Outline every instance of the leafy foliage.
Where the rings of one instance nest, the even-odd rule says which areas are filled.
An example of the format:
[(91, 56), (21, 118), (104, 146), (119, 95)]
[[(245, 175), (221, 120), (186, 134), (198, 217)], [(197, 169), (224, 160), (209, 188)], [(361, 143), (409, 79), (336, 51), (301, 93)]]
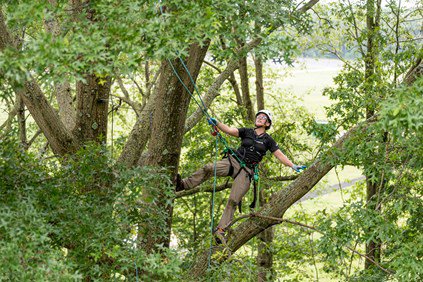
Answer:
[(2, 258), (0, 263), (2, 279), (43, 281), (68, 280), (86, 277), (93, 279), (108, 279), (120, 277), (154, 277), (163, 281), (171, 281), (178, 277), (180, 261), (176, 254), (169, 250), (164, 250), (162, 254), (154, 253), (147, 255), (143, 249), (138, 247), (142, 242), (142, 235), (149, 231), (150, 226), (154, 223), (158, 227), (165, 224), (165, 219), (160, 217), (160, 211), (155, 211), (155, 198), (143, 198), (141, 192), (142, 188), (151, 188), (153, 197), (155, 192), (169, 189), (169, 182), (163, 182), (163, 176), (160, 172), (143, 169), (126, 170), (122, 168), (117, 171), (112, 170), (104, 150), (93, 146), (88, 146), (73, 157), (60, 163), (52, 162), (48, 165), (40, 164), (37, 159), (21, 150), (10, 140), (1, 141), (1, 191), (2, 207), (0, 211), (2, 218), (0, 230)]
[[(295, 103), (297, 97), (278, 92), (275, 84), (266, 85), (266, 107), (275, 112), (278, 119), (271, 132), (289, 158), (302, 163), (313, 159), (307, 136), (301, 125), (306, 124), (309, 132), (322, 141), (322, 148), (331, 144), (337, 136), (365, 118), (367, 108), (377, 113), (379, 122), (357, 134), (347, 145), (347, 153), (336, 157), (342, 163), (363, 167), (370, 180), (376, 182), (382, 179), (383, 189), (371, 204), (383, 206), (381, 213), (368, 208), (361, 185), (352, 192), (359, 195), (333, 214), (322, 212), (316, 216), (298, 212), (293, 219), (303, 222), (314, 222), (323, 235), (316, 235), (303, 229), (282, 226), (271, 247), (278, 276), (297, 281), (314, 279), (310, 273), (301, 271), (302, 266), (325, 270), (335, 279), (378, 281), (391, 278), (403, 281), (417, 281), (422, 275), (422, 200), (422, 79), (410, 86), (397, 87), (411, 63), (421, 55), (421, 48), (414, 41), (420, 28), (403, 16), (406, 9), (389, 0), (382, 14), (382, 24), (376, 38), (378, 49), (374, 75), (366, 77), (364, 58), (366, 39), (365, 2), (336, 1), (316, 8), (314, 17), (295, 13), (295, 1), (276, 0), (166, 1), (91, 1), (80, 6), (71, 6), (70, 1), (9, 1), (0, 5), (17, 48), (7, 48), (0, 53), (1, 97), (11, 108), (14, 94), (10, 87), (35, 77), (49, 98), (53, 100), (53, 87), (56, 82), (84, 80), (84, 74), (91, 73), (101, 78), (118, 73), (133, 80), (148, 76), (140, 85), (146, 89), (153, 75), (140, 69), (147, 64), (156, 71), (160, 61), (177, 56), (186, 57), (189, 44), (211, 42), (209, 55), (217, 67), (224, 69), (226, 60), (238, 60), (238, 48), (252, 39), (261, 38), (262, 44), (254, 50), (254, 56), (290, 65), (301, 50), (299, 43), (312, 47), (329, 49), (333, 55), (346, 54), (350, 60), (335, 80), (336, 87), (324, 91), (335, 103), (328, 109), (329, 123), (319, 124)], [(175, 201), (172, 231), (179, 243), (176, 250), (162, 248), (160, 253), (146, 253), (143, 249), (145, 235), (167, 236), (162, 232), (168, 220), (166, 211), (156, 207), (160, 198), (173, 199), (173, 192), (166, 171), (148, 167), (129, 169), (115, 166), (106, 149), (89, 144), (76, 154), (63, 159), (43, 160), (22, 150), (13, 139), (0, 140), (0, 280), (23, 280), (45, 281), (134, 279), (169, 281), (182, 279), (181, 273), (190, 267), (197, 253), (209, 248), (211, 212), (210, 195), (199, 194)], [(209, 137), (209, 127), (204, 121), (184, 136), (182, 164), (184, 176), (214, 159), (214, 142)], [(213, 268), (204, 279), (237, 280), (256, 280), (255, 249), (258, 243), (254, 239), (220, 268)], [(367, 271), (357, 271), (350, 266), (357, 263), (348, 246), (362, 252), (364, 244), (375, 238), (384, 242), (381, 266), (393, 271), (390, 275), (376, 267)], [(225, 84), (224, 89), (211, 108), (220, 120), (235, 127), (249, 126), (243, 118), (242, 107), (233, 101), (232, 88)], [(130, 114), (122, 107), (118, 113), (120, 130), (114, 144), (118, 155), (123, 147), (131, 121)], [(264, 175), (283, 175), (287, 171), (269, 158), (261, 169)], [(201, 93), (210, 86), (216, 74), (209, 69), (201, 71), (199, 82)], [(226, 202), (228, 191), (216, 194), (214, 219), (219, 218)], [(130, 90), (132, 99), (143, 105), (149, 97), (140, 91), (136, 96)], [(410, 11), (409, 18), (417, 15), (418, 11)], [(19, 135), (14, 123), (12, 135)], [(283, 189), (283, 183), (269, 189)], [(231, 140), (231, 146), (237, 147), (236, 140)], [(198, 107), (192, 104), (189, 113)], [(43, 139), (36, 144), (40, 149)], [(31, 125), (34, 132), (39, 129)]]

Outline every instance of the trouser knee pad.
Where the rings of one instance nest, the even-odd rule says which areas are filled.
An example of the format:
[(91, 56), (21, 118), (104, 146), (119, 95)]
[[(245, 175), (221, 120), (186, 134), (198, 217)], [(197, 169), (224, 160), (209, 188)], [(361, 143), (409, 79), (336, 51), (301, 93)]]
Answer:
[(204, 173), (207, 176), (211, 176), (214, 172), (214, 164), (208, 164), (203, 167)]

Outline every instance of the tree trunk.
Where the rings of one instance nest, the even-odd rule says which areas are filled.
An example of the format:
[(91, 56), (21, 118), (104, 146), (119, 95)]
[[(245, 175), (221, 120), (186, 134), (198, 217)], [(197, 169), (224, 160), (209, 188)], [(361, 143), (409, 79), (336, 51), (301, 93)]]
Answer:
[(59, 109), (59, 116), (61, 120), (69, 131), (72, 131), (75, 127), (75, 114), (76, 112), (73, 103), (73, 99), (71, 93), (71, 87), (69, 82), (65, 82), (63, 83), (57, 83), (55, 86), (55, 94)]
[(69, 132), (61, 121), (56, 111), (51, 106), (42, 92), (37, 83), (34, 81), (24, 83), (24, 87), (15, 87), (15, 92), (19, 94), (35, 121), (46, 137), (50, 146), (55, 154), (63, 155), (75, 152), (80, 147), (71, 133)]
[[(163, 61), (162, 72), (159, 80), (152, 125), (151, 135), (154, 139), (154, 142), (149, 142), (148, 151), (145, 162), (146, 165), (163, 167), (169, 169), (169, 175), (173, 178), (177, 171), (182, 142), (184, 131), (184, 125), (191, 96), (185, 89), (174, 73), (169, 61)], [(168, 224), (166, 230), (155, 230), (154, 226), (148, 227), (152, 229), (147, 234), (147, 238), (144, 238), (144, 246), (147, 251), (153, 250), (156, 244), (162, 244), (168, 247), (170, 239), (170, 230), (172, 215), (172, 206), (168, 204), (174, 200), (164, 193), (158, 200), (157, 206), (166, 211)], [(196, 44), (190, 46), (189, 54), (186, 64), (189, 71), (194, 81), (197, 79), (202, 63), (207, 51), (209, 44), (207, 43), (202, 47)], [(172, 61), (172, 63), (185, 85), (187, 85), (191, 93), (195, 89), (187, 73), (178, 59)], [(165, 234), (165, 236), (156, 236), (159, 234)]]
[[(259, 270), (258, 277), (259, 282), (269, 281), (273, 281), (273, 273), (272, 269), (273, 265), (273, 254), (270, 248), (274, 236), (273, 231), (274, 231), (272, 226), (261, 232), (258, 236), (258, 242), (259, 240), (258, 248), (257, 265)], [(265, 109), (264, 102), (263, 72), (263, 63), (260, 57), (255, 57), (254, 59), (256, 79), (255, 83), (256, 87), (257, 109)], [(267, 194), (265, 189), (260, 189), (260, 195), (259, 199), (260, 207), (267, 203)]]
[(26, 148), (27, 146), (27, 136), (26, 125), (25, 110), (25, 106), (22, 100), (19, 95), (16, 95), (16, 102), (18, 105), (18, 109), (17, 116), (18, 120), (19, 136), (20, 141), (23, 147)]
[(102, 78), (92, 74), (90, 74), (85, 76), (86, 83), (82, 82), (77, 82), (77, 101), (76, 124), (73, 132), (81, 144), (89, 141), (106, 143), (107, 139), (108, 108), (111, 85), (111, 77)]
[[(241, 223), (229, 233), (227, 248), (220, 246), (215, 248), (212, 252), (222, 252), (221, 258), (213, 263), (219, 264), (226, 260), (232, 254), (252, 238), (261, 232), (274, 225), (281, 222), (270, 218), (263, 218), (259, 216), (282, 218), (286, 210), (313, 188), (319, 181), (323, 177), (332, 169), (337, 162), (338, 155), (343, 153), (344, 143), (354, 135), (356, 131), (363, 130), (371, 123), (375, 121), (375, 118), (371, 118), (364, 123), (356, 126), (350, 130), (345, 134), (327, 151), (285, 189), (277, 192), (270, 196), (271, 200), (256, 212), (257, 216), (253, 216)], [(203, 276), (207, 269), (209, 250), (199, 254), (195, 263), (189, 272), (190, 278), (195, 279)]]
[(152, 121), (154, 116), (155, 96), (156, 91), (154, 91), (152, 95), (137, 120), (131, 132), (119, 158), (117, 162), (126, 165), (124, 166), (130, 167), (135, 166), (140, 161), (141, 155), (150, 138), (151, 134)]
[(260, 110), (265, 109), (264, 98), (263, 74), (263, 63), (261, 58), (257, 56), (254, 60), (255, 66), (256, 80), (255, 85), (256, 83), (256, 90), (257, 106), (257, 110)]
[(250, 122), (254, 120), (254, 111), (252, 102), (250, 96), (249, 85), (247, 65), (247, 57), (240, 58), (239, 71), (241, 81), (241, 85), (242, 95), (244, 106), (246, 110), (246, 115), (247, 113), (246, 119)]
[[(258, 246), (257, 265), (259, 270), (258, 277), (259, 282), (269, 281), (273, 281), (273, 254), (270, 247), (273, 241), (274, 235), (274, 229), (272, 225), (262, 232), (257, 236), (259, 242)], [(264, 206), (267, 202), (266, 197), (266, 191), (262, 189), (260, 191), (260, 206)]]
[[(379, 15), (380, 11), (380, 0), (375, 3), (375, 0), (367, 0), (366, 6), (367, 12), (366, 18), (367, 32), (367, 49), (365, 59), (365, 74), (366, 96), (369, 97), (375, 95), (374, 87), (377, 82), (375, 80), (376, 56), (377, 50), (377, 43), (376, 34), (380, 19)], [(365, 270), (373, 266), (372, 260), (378, 262), (380, 261), (381, 244), (380, 240), (375, 239), (367, 244), (366, 245), (366, 251)], [(368, 208), (376, 207), (380, 206), (376, 203), (371, 204), (378, 193), (377, 189), (380, 185), (380, 174), (378, 177), (379, 181), (369, 181), (371, 176), (366, 175), (367, 197)], [(373, 116), (375, 112), (375, 108), (374, 103), (371, 104), (366, 107), (366, 118)], [(375, 156), (371, 156), (372, 159)]]
[(231, 84), (236, 97), (237, 104), (238, 106), (242, 106), (243, 104), (241, 93), (237, 82), (235, 77), (234, 73), (231, 73), (230, 78), (229, 76), (228, 80)]
[[(368, 269), (374, 266), (374, 263), (372, 263), (372, 260), (376, 262), (380, 262), (381, 250), (381, 244), (380, 240), (373, 240), (366, 244), (366, 250), (365, 269)], [(380, 211), (380, 206), (376, 201), (375, 197), (377, 196), (379, 183), (375, 183), (370, 181), (366, 178), (367, 194), (367, 200), (368, 208), (376, 209), (379, 213)]]

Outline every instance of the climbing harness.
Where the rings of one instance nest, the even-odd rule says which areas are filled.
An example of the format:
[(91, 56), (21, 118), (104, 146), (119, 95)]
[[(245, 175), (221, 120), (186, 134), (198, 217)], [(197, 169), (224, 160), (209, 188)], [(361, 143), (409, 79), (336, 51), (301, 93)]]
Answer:
[(260, 180), (259, 173), (258, 164), (254, 166), (253, 184), (254, 189), (253, 196), (253, 200), (249, 207), (251, 208), (249, 209), (255, 209), (255, 208), (258, 202), (258, 207), (260, 203), (259, 199), (260, 193)]

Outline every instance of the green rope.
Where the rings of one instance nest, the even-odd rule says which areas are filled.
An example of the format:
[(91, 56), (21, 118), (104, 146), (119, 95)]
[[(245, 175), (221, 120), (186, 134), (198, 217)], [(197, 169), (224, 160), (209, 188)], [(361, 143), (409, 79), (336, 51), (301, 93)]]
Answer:
[(208, 259), (208, 268), (210, 268), (211, 262), (211, 258), (213, 242), (213, 238), (214, 218), (214, 208), (215, 194), (217, 183), (217, 168), (218, 150), (218, 146), (219, 142), (218, 138), (216, 138), (215, 147), (215, 151), (214, 170), (214, 176), (213, 189), (211, 203), (211, 221), (210, 228), (211, 232), (210, 247)]
[(257, 183), (257, 202), (256, 208), (257, 210), (260, 206), (260, 178), (259, 173), (258, 164), (257, 164), (254, 169), (254, 181), (258, 182)]
[(207, 107), (202, 99), (197, 86), (194, 80), (191, 75), (189, 70), (186, 65), (181, 58), (180, 56), (179, 59), (188, 75), (192, 84), (193, 84), (195, 90), (200, 100), (201, 101), (204, 108), (207, 109)]

